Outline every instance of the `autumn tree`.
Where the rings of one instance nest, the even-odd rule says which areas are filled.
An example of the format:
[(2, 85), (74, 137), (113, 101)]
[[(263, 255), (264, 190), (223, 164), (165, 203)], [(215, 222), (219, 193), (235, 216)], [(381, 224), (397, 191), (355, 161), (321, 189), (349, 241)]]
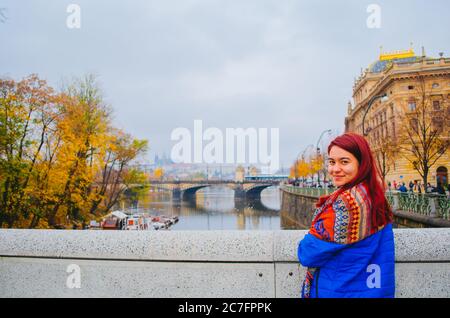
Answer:
[(377, 145), (377, 147), (374, 152), (374, 156), (379, 170), (382, 176), (383, 180), (385, 180), (385, 178), (390, 171), (394, 163), (394, 156), (395, 146), (390, 138), (383, 138)]
[(449, 145), (448, 135), (446, 132), (450, 119), (443, 108), (434, 107), (431, 92), (427, 87), (423, 75), (417, 74), (418, 81), (413, 95), (409, 101), (408, 108), (404, 113), (400, 114), (402, 125), (400, 135), (399, 149), (401, 149), (401, 154), (421, 176), (423, 180), (423, 184), (427, 185), (430, 168), (448, 151)]
[(131, 161), (147, 151), (148, 145), (147, 141), (136, 139), (120, 130), (112, 130), (108, 140), (106, 151), (103, 156), (101, 173), (98, 174), (92, 189), (96, 197), (92, 202), (90, 213), (95, 214), (95, 213), (106, 214), (117, 203), (122, 194), (136, 184), (142, 185), (146, 183), (146, 178), (144, 173), (136, 169), (128, 168)]
[(86, 216), (84, 212), (88, 209), (89, 203), (92, 199), (89, 190), (98, 164), (97, 155), (102, 153), (110, 120), (108, 107), (103, 102), (93, 76), (86, 76), (85, 78), (76, 80), (63, 90), (65, 100), (59, 107), (60, 116), (57, 127), (61, 138), (61, 147), (56, 155), (57, 165), (54, 171), (53, 188), (55, 199), (53, 206), (48, 210), (47, 219), (51, 227), (56, 226), (57, 221), (68, 220), (72, 222), (76, 220), (84, 220)]
[(54, 127), (54, 122), (57, 117), (54, 107), (59, 101), (53, 90), (34, 74), (18, 82), (8, 79), (0, 79), (0, 185), (1, 189), (0, 216), (0, 228), (5, 222), (9, 228), (21, 218), (29, 216), (34, 192), (29, 186), (32, 179), (38, 173), (38, 169), (42, 163), (45, 147), (49, 134)]
[(290, 168), (289, 178), (292, 179), (292, 178), (296, 178), (296, 164), (294, 163)]
[(163, 168), (159, 167), (155, 169), (154, 174), (154, 178), (158, 180), (162, 180), (163, 176), (164, 176), (164, 172)]
[(147, 141), (133, 138), (129, 135), (114, 128), (110, 119), (111, 109), (104, 103), (98, 86), (93, 76), (75, 80), (58, 93), (34, 74), (18, 82), (10, 79), (0, 79), (0, 227), (64, 227), (68, 224), (78, 225), (86, 221), (93, 215), (100, 215), (109, 211), (128, 186), (137, 180), (142, 181), (140, 174), (129, 167), (130, 162), (147, 150)]
[(298, 176), (302, 178), (303, 181), (308, 175), (309, 173), (309, 167), (307, 162), (302, 158), (303, 159), (299, 160), (296, 168)]
[(320, 155), (322, 154), (316, 154), (315, 156), (311, 158), (309, 165), (310, 173), (313, 178), (316, 173), (317, 175), (318, 184), (320, 181), (320, 171), (322, 171), (324, 165), (324, 161), (322, 156)]

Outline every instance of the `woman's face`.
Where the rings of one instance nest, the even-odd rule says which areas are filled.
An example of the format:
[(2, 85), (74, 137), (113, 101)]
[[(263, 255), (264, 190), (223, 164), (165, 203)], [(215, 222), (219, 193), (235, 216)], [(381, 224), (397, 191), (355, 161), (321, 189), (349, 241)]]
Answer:
[(337, 146), (332, 146), (329, 153), (328, 166), (328, 174), (332, 177), (334, 185), (338, 187), (342, 186), (348, 183), (357, 175), (358, 171), (359, 165), (358, 161), (354, 155), (347, 151)]

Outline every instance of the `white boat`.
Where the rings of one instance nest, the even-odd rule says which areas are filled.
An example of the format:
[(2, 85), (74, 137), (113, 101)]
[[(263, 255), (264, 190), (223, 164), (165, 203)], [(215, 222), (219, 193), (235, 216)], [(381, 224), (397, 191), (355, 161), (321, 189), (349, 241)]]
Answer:
[(139, 214), (135, 214), (128, 217), (127, 222), (126, 230), (150, 230), (153, 228), (152, 225), (151, 217)]
[(94, 222), (96, 221), (91, 221), (90, 229), (117, 230), (158, 230), (169, 229), (173, 225), (179, 221), (179, 218), (177, 216), (173, 217), (167, 217), (163, 215), (159, 216), (152, 216), (146, 213), (141, 213), (127, 214), (121, 211), (114, 211), (105, 216), (99, 226)]
[(163, 229), (167, 229), (167, 227), (165, 223), (157, 222), (153, 222), (152, 224), (154, 229), (157, 230)]

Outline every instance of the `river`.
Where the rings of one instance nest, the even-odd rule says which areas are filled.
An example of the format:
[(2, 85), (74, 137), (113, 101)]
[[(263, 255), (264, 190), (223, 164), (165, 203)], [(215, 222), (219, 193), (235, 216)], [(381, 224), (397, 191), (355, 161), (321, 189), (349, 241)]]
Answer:
[(197, 191), (195, 200), (189, 201), (173, 201), (170, 193), (164, 192), (149, 192), (140, 198), (136, 208), (130, 208), (131, 204), (124, 202), (121, 203), (121, 208), (129, 211), (144, 212), (154, 215), (179, 216), (179, 222), (172, 226), (170, 230), (283, 230), (280, 220), (280, 192), (278, 186), (264, 189), (261, 194), (261, 200), (253, 202), (243, 201), (235, 201), (234, 196), (234, 191), (224, 186), (211, 186)]

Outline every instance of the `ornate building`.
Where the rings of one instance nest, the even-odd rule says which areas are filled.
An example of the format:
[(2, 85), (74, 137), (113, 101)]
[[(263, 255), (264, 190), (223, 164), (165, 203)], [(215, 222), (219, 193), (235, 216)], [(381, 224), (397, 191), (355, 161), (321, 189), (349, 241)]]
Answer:
[[(421, 181), (422, 177), (414, 168), (413, 155), (407, 158), (408, 154), (404, 147), (412, 147), (412, 143), (407, 145), (404, 136), (412, 129), (410, 125), (421, 125), (409, 115), (414, 113), (418, 107), (426, 105), (426, 114), (430, 121), (430, 126), (439, 133), (440, 138), (446, 142), (450, 141), (450, 58), (444, 58), (441, 52), (439, 58), (427, 58), (422, 47), (422, 56), (416, 56), (412, 49), (404, 51), (380, 54), (379, 59), (368, 67), (355, 81), (353, 88), (353, 105), (349, 101), (347, 117), (345, 119), (345, 130), (355, 132), (366, 136), (379, 162), (386, 163), (385, 169), (386, 181), (408, 182), (413, 180)], [(450, 164), (449, 147), (429, 170), (428, 181), (433, 185), (439, 183), (448, 184), (448, 171)], [(387, 152), (389, 160), (383, 160), (384, 156)], [(385, 152), (387, 144), (389, 151)]]

